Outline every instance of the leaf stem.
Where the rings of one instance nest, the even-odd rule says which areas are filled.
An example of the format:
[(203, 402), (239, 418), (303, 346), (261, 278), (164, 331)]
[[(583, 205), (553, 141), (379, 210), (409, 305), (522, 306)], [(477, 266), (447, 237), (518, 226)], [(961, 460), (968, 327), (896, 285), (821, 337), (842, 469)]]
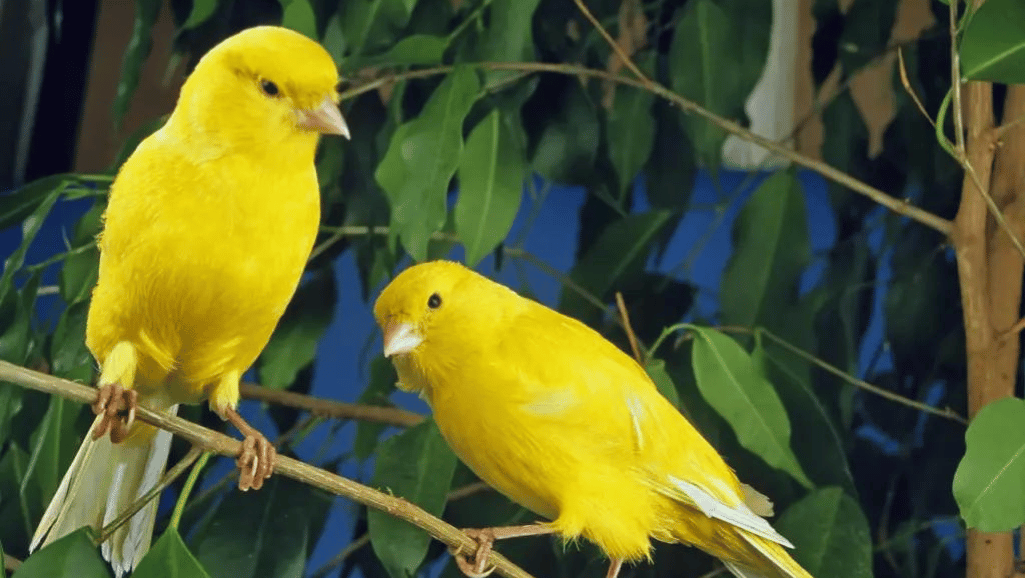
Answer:
[(172, 515), (170, 519), (169, 526), (177, 531), (185, 505), (200, 474), (211, 456), (211, 452), (203, 452), (192, 468), (188, 477), (182, 489)]

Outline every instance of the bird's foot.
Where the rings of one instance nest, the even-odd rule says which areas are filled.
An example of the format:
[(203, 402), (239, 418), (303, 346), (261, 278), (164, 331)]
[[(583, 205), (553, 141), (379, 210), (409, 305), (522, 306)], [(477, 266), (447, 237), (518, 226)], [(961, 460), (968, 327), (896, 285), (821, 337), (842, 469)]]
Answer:
[(257, 432), (245, 436), (242, 445), (242, 450), (236, 461), (239, 472), (238, 490), (245, 491), (252, 489), (258, 490), (262, 488), (264, 481), (270, 477), (273, 472), (276, 458), (276, 448), (261, 434)]
[[(93, 439), (98, 439), (109, 431), (112, 443), (119, 443), (126, 438), (135, 419), (136, 410), (138, 406), (138, 392), (132, 389), (125, 389), (118, 383), (104, 385), (99, 387), (97, 399), (92, 405), (93, 412), (101, 417), (94, 428), (92, 433)], [(122, 417), (123, 411), (126, 415), (123, 421)]]
[(477, 542), (478, 546), (470, 561), (467, 555), (461, 552), (461, 548), (452, 553), (454, 559), (459, 569), (470, 578), (485, 578), (495, 571), (495, 565), (488, 566), (490, 554), (496, 538), (495, 532), (490, 528), (481, 529), (462, 529), (466, 534)]
[(270, 477), (273, 472), (277, 454), (274, 445), (270, 443), (264, 435), (248, 424), (234, 408), (229, 407), (218, 411), (222, 417), (233, 424), (243, 435), (242, 449), (236, 460), (236, 464), (239, 469), (239, 478), (238, 487), (242, 492), (251, 489), (259, 490), (263, 485), (264, 481)]

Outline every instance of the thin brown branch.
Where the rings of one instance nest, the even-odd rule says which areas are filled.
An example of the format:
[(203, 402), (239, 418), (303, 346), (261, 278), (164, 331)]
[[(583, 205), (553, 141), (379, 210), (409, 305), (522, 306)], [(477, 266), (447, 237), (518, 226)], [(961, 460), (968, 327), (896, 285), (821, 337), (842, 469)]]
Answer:
[[(421, 528), (436, 539), (453, 548), (463, 548), (466, 552), (477, 548), (478, 543), (466, 534), (404, 499), (392, 496), (289, 457), (279, 455), (274, 468), (277, 473), (381, 511)], [(136, 414), (137, 419), (168, 431), (207, 451), (230, 457), (237, 456), (241, 451), (241, 443), (235, 439), (175, 416), (169, 416), (140, 405)], [(0, 360), (0, 380), (85, 404), (94, 403), (97, 395), (95, 388), (26, 369)], [(499, 574), (511, 578), (533, 578), (529, 574), (503, 556), (493, 552), (490, 558)]]
[(1011, 327), (999, 336), (998, 338), (1000, 341), (1004, 341), (1010, 338), (1017, 336), (1025, 327), (1025, 318), (1021, 318)]
[(653, 85), (652, 81), (644, 75), (629, 56), (594, 16), (586, 6), (582, 0), (573, 0), (583, 14), (602, 36), (627, 68), (637, 77), (637, 79), (649, 87)]
[(485, 482), (481, 481), (466, 485), (451, 491), (447, 496), (447, 501), (457, 501), (484, 491), (490, 490), (491, 486)]
[(163, 475), (155, 486), (145, 494), (137, 499), (112, 521), (104, 527), (96, 540), (96, 544), (101, 544), (112, 536), (114, 532), (147, 504), (158, 497), (163, 490), (172, 483), (194, 463), (203, 453), (200, 448), (193, 446), (186, 455)]
[(898, 68), (902, 85), (907, 93), (912, 99), (914, 103), (922, 115), (931, 125), (935, 127), (935, 122), (931, 117), (911, 85), (908, 76), (902, 50), (898, 48), (897, 52), (898, 58)]
[(241, 396), (246, 399), (256, 400), (282, 406), (305, 410), (318, 417), (353, 420), (372, 422), (401, 427), (411, 427), (420, 423), (425, 419), (422, 415), (398, 408), (348, 403), (324, 399), (288, 391), (274, 389), (249, 383), (241, 383), (240, 388)]
[(617, 291), (615, 297), (621, 320), (622, 325), (627, 335), (635, 360), (640, 364), (644, 363), (640, 350), (636, 336), (632, 328), (627, 310), (621, 293)]
[[(736, 123), (715, 114), (653, 81), (648, 83), (605, 71), (571, 64), (526, 62), (482, 62), (478, 63), (464, 63), (460, 65), (475, 65), (486, 69), (543, 72), (603, 79), (649, 91), (679, 107), (686, 112), (698, 115), (725, 131), (762, 147), (796, 164), (809, 169), (859, 194), (866, 196), (894, 212), (905, 216), (948, 236), (952, 229), (951, 221), (912, 205), (905, 200), (897, 198), (856, 179), (824, 162), (799, 153), (782, 144), (752, 132)], [(392, 74), (344, 92), (342, 98), (351, 98), (389, 83), (447, 73), (453, 70), (452, 65)]]
[(319, 568), (311, 574), (311, 578), (323, 578), (331, 573), (336, 567), (340, 565), (350, 556), (361, 548), (369, 544), (370, 540), (369, 534), (365, 533), (342, 549), (336, 556), (326, 562)]

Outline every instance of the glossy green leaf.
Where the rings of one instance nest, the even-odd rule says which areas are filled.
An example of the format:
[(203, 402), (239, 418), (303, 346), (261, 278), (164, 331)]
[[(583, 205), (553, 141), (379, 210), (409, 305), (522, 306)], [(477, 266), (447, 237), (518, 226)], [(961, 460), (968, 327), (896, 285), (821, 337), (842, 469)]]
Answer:
[[(744, 114), (744, 103), (760, 77), (768, 48), (768, 35), (771, 24), (771, 4), (760, 0), (753, 2), (734, 2), (723, 5), (712, 0), (695, 0), (682, 7), (682, 15), (675, 29), (669, 52), (669, 65), (671, 84), (675, 91), (718, 115), (732, 119), (741, 119)], [(687, 114), (685, 121), (697, 152), (709, 167), (718, 166), (725, 133), (699, 117)]]
[(315, 544), (316, 537), (310, 536), (310, 525), (332, 503), (332, 498), (320, 491), (283, 476), (274, 476), (267, 481), (261, 490), (248, 492), (230, 491), (212, 515), (208, 524), (199, 531), (191, 545), (196, 558), (212, 577), (229, 576), (233, 578), (299, 578), (303, 577), (306, 559)]
[(66, 304), (74, 304), (88, 300), (98, 278), (98, 271), (99, 253), (95, 244), (91, 242), (80, 250), (74, 248), (64, 261), (64, 265), (60, 271), (59, 286), (60, 293)]
[(791, 446), (810, 479), (818, 486), (836, 485), (852, 495), (857, 495), (853, 477), (847, 458), (844, 441), (831, 415), (813, 389), (807, 367), (799, 365), (803, 361), (794, 359), (792, 353), (771, 345), (766, 347), (762, 340), (757, 342), (751, 356), (756, 371), (774, 386), (789, 415), (802, 416), (791, 423)]
[[(489, 9), (489, 26), (484, 30), (485, 36), (482, 44), (480, 60), (485, 62), (526, 61), (533, 61), (535, 52), (532, 34), (532, 18), (540, 0), (492, 0)], [(492, 83), (516, 74), (514, 71), (499, 71), (495, 70), (486, 72), (488, 81)]]
[(132, 34), (124, 53), (122, 71), (113, 106), (113, 113), (115, 126), (119, 127), (127, 111), (139, 82), (144, 64), (150, 53), (152, 46), (152, 32), (163, 3), (161, 0), (136, 0), (135, 5), (135, 19), (133, 25)]
[(663, 101), (656, 101), (653, 110), (656, 128), (653, 147), (644, 172), (647, 179), (647, 197), (653, 208), (678, 209), (687, 206), (694, 186), (694, 180), (697, 170), (693, 147), (682, 126), (682, 120), (677, 109)]
[(3, 296), (3, 288), (0, 286), (0, 319), (8, 325), (0, 331), (0, 359), (21, 365), (27, 361), (32, 347), (32, 324), (39, 283), (39, 273), (31, 275), (22, 287), (15, 293), (8, 293), (5, 300)]
[(392, 227), (411, 256), (419, 261), (425, 260), (430, 236), (441, 229), (445, 222), (447, 213), (446, 200), (450, 181), (458, 165), (463, 146), (462, 127), (464, 119), (477, 97), (480, 86), (476, 72), (468, 67), (459, 67), (448, 76), (431, 96), (419, 117), (403, 124), (395, 131), (388, 148), (375, 173), (375, 178), (387, 195), (392, 209)]
[(504, 118), (500, 110), (495, 110), (481, 121), (469, 135), (460, 162), (458, 173), (460, 193), (455, 208), (455, 223), (457, 235), (465, 247), (467, 265), (474, 266), (503, 240), (510, 230), (520, 205), (525, 177), (524, 153), (515, 133), (512, 119)]
[(67, 175), (52, 175), (37, 180), (27, 184), (14, 191), (0, 195), (0, 230), (4, 230), (17, 224), (30, 216), (43, 203), (52, 197), (54, 191), (59, 190), (67, 179)]
[(11, 431), (11, 424), (14, 417), (20, 410), (22, 405), (22, 388), (6, 382), (0, 382), (0, 444), (5, 443), (9, 438)]
[(792, 322), (784, 305), (796, 302), (798, 281), (810, 258), (805, 202), (800, 185), (792, 171), (781, 171), (766, 179), (750, 197), (735, 222), (733, 233), (734, 250), (722, 278), (720, 295), (723, 323), (749, 327), (760, 325), (775, 329)]
[(150, 550), (142, 559), (132, 574), (132, 578), (207, 578), (209, 575), (190, 551), (183, 541), (177, 530), (169, 527), (158, 540), (152, 545)]
[(872, 564), (872, 541), (868, 521), (858, 502), (836, 487), (827, 487), (812, 492), (788, 508), (773, 526), (796, 546), (789, 554), (815, 578), (869, 578), (873, 577)]
[(310, 364), (316, 356), (317, 347), (321, 338), (331, 322), (337, 297), (334, 275), (330, 269), (317, 271), (314, 277), (302, 284), (286, 310), (260, 358), (258, 373), (261, 383), (266, 386), (279, 389), (286, 388), (294, 382), (299, 371)]
[(651, 359), (645, 366), (645, 370), (656, 386), (659, 392), (675, 407), (680, 408), (680, 403), (679, 395), (673, 381), (666, 368), (665, 361), (660, 359)]
[(411, 6), (407, 4), (408, 0), (347, 0), (339, 4), (339, 8), (345, 37), (354, 55), (359, 55), (393, 43), (397, 32), (407, 24), (412, 11)]
[(618, 197), (623, 198), (640, 170), (651, 154), (655, 133), (655, 121), (652, 115), (652, 107), (655, 97), (650, 91), (630, 87), (619, 87), (616, 91), (612, 108), (608, 112), (608, 124), (606, 132), (606, 142), (610, 159), (615, 170), (619, 186)]
[(448, 46), (448, 39), (444, 37), (424, 34), (413, 34), (403, 38), (382, 54), (360, 58), (357, 63), (362, 67), (406, 65), (418, 65), (437, 64), (441, 62), (445, 51)]
[[(383, 442), (380, 447), (372, 485), (416, 504), (432, 515), (439, 516), (443, 513), (457, 460), (431, 419)], [(423, 530), (378, 510), (369, 510), (368, 515), (368, 529), (374, 551), (392, 578), (410, 578), (426, 556), (431, 537)]]
[(46, 197), (21, 224), (22, 238), (21, 245), (10, 254), (3, 263), (3, 273), (0, 277), (0, 304), (3, 304), (8, 294), (13, 291), (13, 283), (14, 275), (24, 264), (25, 257), (29, 248), (42, 226), (51, 209), (59, 197), (59, 190), (52, 190)]
[(692, 352), (692, 365), (699, 390), (705, 399), (732, 427), (741, 445), (762, 458), (767, 463), (788, 473), (806, 488), (813, 486), (794, 454), (790, 444), (791, 429), (789, 417), (773, 386), (757, 370), (749, 354), (733, 339), (715, 330), (690, 326), (695, 335)]
[(214, 13), (218, 5), (218, 0), (192, 0), (192, 7), (188, 17), (181, 27), (182, 30), (187, 30), (195, 27), (207, 21)]
[[(397, 376), (392, 362), (382, 356), (377, 356), (370, 362), (368, 386), (358, 398), (357, 403), (378, 406), (394, 406), (389, 397), (396, 389)], [(353, 453), (357, 460), (366, 461), (376, 449), (380, 435), (386, 429), (387, 425), (359, 419), (356, 423), (356, 431), (353, 443)]]
[(1017, 0), (989, 0), (978, 8), (964, 32), (960, 50), (962, 76), (967, 79), (991, 81), (1010, 84), (1025, 82), (1025, 4)]
[[(573, 268), (569, 276), (580, 286), (599, 298), (604, 300), (615, 283), (642, 272), (655, 242), (672, 220), (671, 211), (657, 210), (644, 213), (632, 214), (608, 226)], [(577, 317), (595, 309), (572, 289), (564, 288), (560, 300), (560, 310)]]
[(1021, 491), (1025, 482), (1025, 400), (1018, 398), (1004, 398), (984, 406), (972, 420), (965, 435), (966, 449), (965, 455), (958, 467), (953, 480), (953, 492), (962, 516), (968, 526), (986, 532), (1006, 531), (1025, 523), (1025, 494)]
[(308, 0), (279, 0), (284, 8), (282, 20), (282, 26), (297, 31), (314, 40), (319, 40), (319, 36), (317, 32), (316, 19), (313, 8)]
[[(541, 133), (531, 158), (531, 166), (534, 171), (553, 181), (566, 184), (587, 182), (593, 175), (595, 160), (601, 136), (596, 106), (579, 86), (572, 85), (564, 91), (557, 102), (546, 103), (545, 109), (555, 108), (552, 117), (541, 127)], [(524, 121), (529, 123), (532, 119), (525, 112)], [(540, 92), (535, 98), (546, 98)]]
[(43, 418), (31, 436), (31, 453), (19, 491), (28, 509), (30, 519), (39, 519), (57, 489), (65, 469), (71, 462), (80, 441), (74, 427), (81, 406), (53, 395), (49, 401), (49, 405)]
[(50, 347), (51, 373), (56, 376), (83, 383), (90, 383), (93, 375), (94, 361), (92, 356), (85, 343), (85, 335), (88, 310), (88, 303), (80, 302), (67, 308), (62, 315), (53, 333)]
[(99, 548), (93, 544), (87, 529), (82, 528), (48, 545), (29, 557), (14, 574), (12, 578), (55, 578), (59, 577), (92, 578), (109, 578), (111, 574), (110, 568), (100, 555)]

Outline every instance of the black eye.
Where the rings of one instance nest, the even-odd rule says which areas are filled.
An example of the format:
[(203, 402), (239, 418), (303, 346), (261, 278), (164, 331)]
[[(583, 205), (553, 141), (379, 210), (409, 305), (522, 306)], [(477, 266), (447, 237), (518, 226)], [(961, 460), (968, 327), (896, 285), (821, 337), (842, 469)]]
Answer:
[(429, 298), (427, 303), (428, 307), (432, 309), (436, 309), (440, 307), (442, 303), (441, 296), (437, 293), (433, 293)]
[(262, 80), (260, 83), (261, 89), (269, 96), (274, 96), (278, 95), (279, 91), (278, 86), (274, 82), (267, 80)]

